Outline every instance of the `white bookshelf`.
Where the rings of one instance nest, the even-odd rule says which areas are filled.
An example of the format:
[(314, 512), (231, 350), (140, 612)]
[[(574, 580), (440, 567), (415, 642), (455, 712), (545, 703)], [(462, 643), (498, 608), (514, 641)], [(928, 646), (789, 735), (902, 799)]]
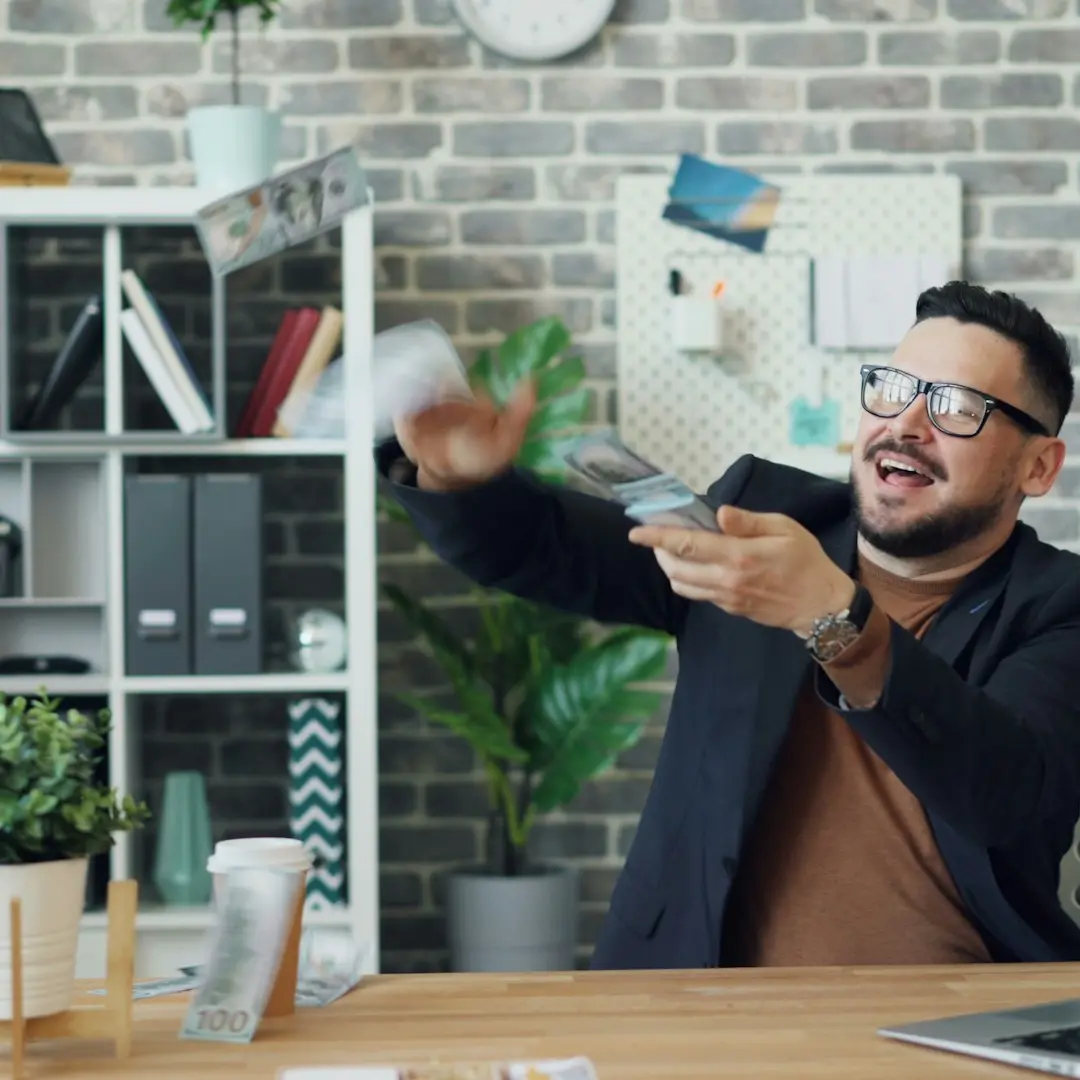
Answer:
[[(124, 431), (124, 347), (120, 321), (125, 232), (133, 226), (191, 226), (196, 210), (212, 197), (192, 187), (5, 188), (0, 209), (0, 512), (15, 518), (24, 532), (21, 596), (0, 598), (0, 656), (30, 650), (78, 653), (93, 661), (95, 670), (85, 675), (0, 675), (0, 692), (33, 694), (43, 682), (51, 696), (100, 695), (114, 718), (109, 748), (110, 781), (123, 792), (141, 793), (136, 754), (139, 698), (152, 695), (279, 695), (283, 738), (289, 697), (325, 693), (345, 696), (346, 906), (307, 914), (310, 924), (350, 930), (367, 946), (367, 971), (377, 971), (379, 954), (377, 767), (376, 501), (367, 387), (373, 324), (372, 204), (348, 216), (340, 228), (345, 396), (350, 405), (346, 436), (341, 440), (230, 439), (225, 436), (226, 316), (228, 280), (211, 279), (212, 375), (206, 391), (217, 425), (212, 433)], [(341, 461), (344, 506), (344, 614), (349, 637), (345, 670), (322, 674), (287, 671), (247, 675), (138, 676), (126, 673), (123, 517), (124, 478), (135, 459), (170, 455), (233, 459), (287, 456), (331, 457)], [(29, 225), (37, 230), (101, 229), (101, 288), (105, 306), (104, 423), (102, 432), (11, 432), (10, 234)], [(209, 908), (160, 906), (144, 893), (138, 920), (137, 975), (167, 974), (201, 956), (213, 914)], [(105, 914), (88, 910), (80, 935), (79, 975), (94, 976), (105, 970)], [(110, 856), (110, 879), (134, 876), (133, 836), (121, 833)]]

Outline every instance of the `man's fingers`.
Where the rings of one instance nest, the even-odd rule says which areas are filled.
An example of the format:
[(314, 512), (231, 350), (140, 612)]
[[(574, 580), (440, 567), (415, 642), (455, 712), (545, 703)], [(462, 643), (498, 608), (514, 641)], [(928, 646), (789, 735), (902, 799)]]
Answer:
[(719, 556), (716, 547), (709, 542), (716, 539), (715, 535), (702, 530), (665, 526), (646, 526), (633, 527), (628, 535), (631, 542), (669, 553), (681, 559), (692, 561), (708, 561)]
[(723, 505), (717, 512), (717, 522), (722, 531), (729, 536), (747, 538), (780, 534), (786, 532), (791, 523), (791, 519), (784, 515), (775, 513), (754, 512), (730, 505)]

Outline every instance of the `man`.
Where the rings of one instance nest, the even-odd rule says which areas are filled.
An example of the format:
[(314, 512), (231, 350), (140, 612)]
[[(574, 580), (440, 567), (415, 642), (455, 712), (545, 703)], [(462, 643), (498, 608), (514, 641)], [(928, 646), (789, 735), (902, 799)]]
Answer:
[(955, 281), (919, 297), (915, 323), (890, 359), (861, 369), (862, 411), (847, 485), (745, 455), (706, 493), (723, 533), (634, 525), (620, 507), (584, 493), (543, 485), (511, 467), (533, 405), (526, 388), (500, 413), (488, 403), (445, 403), (397, 423), (397, 439), (377, 451), (380, 468), (436, 553), (477, 581), (601, 620), (662, 628), (678, 640), (679, 675), (652, 786), (594, 955), (593, 966), (615, 968), (1080, 960), (1080, 932), (1057, 901), (1058, 873), (1080, 812), (1080, 558), (1042, 543), (1017, 517), (1023, 500), (1049, 492), (1063, 464), (1062, 422), (1072, 405), (1073, 383), (1065, 343), (1038, 314), (1013, 297)]

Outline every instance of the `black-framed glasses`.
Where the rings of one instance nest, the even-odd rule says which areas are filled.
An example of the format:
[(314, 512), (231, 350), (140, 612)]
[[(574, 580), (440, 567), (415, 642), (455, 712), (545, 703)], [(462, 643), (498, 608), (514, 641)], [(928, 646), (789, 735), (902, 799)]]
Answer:
[(862, 406), (867, 412), (884, 419), (900, 415), (921, 393), (926, 396), (927, 413), (932, 424), (946, 435), (970, 439), (979, 434), (991, 413), (998, 410), (1030, 433), (1047, 436), (1051, 434), (1042, 423), (1026, 412), (1006, 402), (964, 385), (923, 380), (895, 368), (875, 365), (863, 365), (860, 370), (862, 380), (861, 391)]

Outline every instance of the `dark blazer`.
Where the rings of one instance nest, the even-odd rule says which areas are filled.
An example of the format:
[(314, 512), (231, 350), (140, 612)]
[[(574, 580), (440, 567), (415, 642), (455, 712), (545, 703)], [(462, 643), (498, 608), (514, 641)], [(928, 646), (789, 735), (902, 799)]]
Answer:
[[(923, 804), (946, 863), (993, 958), (999, 961), (1080, 961), (1080, 928), (1063, 912), (1057, 896), (1059, 867), (1080, 816), (1080, 558), (1039, 541), (1031, 528), (1019, 523), (1007, 544), (965, 581), (920, 640), (893, 624), (890, 669), (880, 703), (870, 710), (840, 710), (839, 695), (794, 634), (725, 614), (712, 604), (687, 601), (674, 594), (651, 552), (626, 540), (631, 523), (620, 506), (578, 491), (545, 485), (516, 469), (472, 490), (451, 494), (423, 492), (403, 482), (388, 485), (435, 552), (476, 582), (612, 624), (636, 624), (668, 631), (678, 643), (679, 673), (651, 788), (593, 957), (593, 966), (605, 968), (685, 968), (720, 964), (723, 911), (746, 831), (753, 818), (802, 682), (811, 674), (822, 699), (838, 710)], [(745, 455), (708, 489), (707, 502), (788, 514), (816, 535), (831, 558), (850, 573), (856, 565), (856, 534), (850, 486)], [(383, 477), (401, 450), (393, 441), (376, 451)]]

